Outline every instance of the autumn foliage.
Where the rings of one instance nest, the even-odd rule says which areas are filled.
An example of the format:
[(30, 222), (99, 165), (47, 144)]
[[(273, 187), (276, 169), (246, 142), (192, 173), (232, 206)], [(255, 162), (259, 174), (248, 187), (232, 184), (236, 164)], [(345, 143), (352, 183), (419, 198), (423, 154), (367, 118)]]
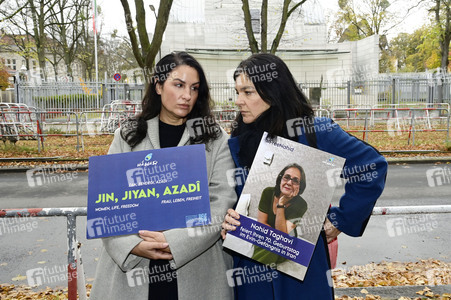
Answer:
[(6, 88), (10, 87), (9, 80), (10, 74), (3, 68), (2, 67), (1, 63), (0, 65), (0, 90), (4, 91)]

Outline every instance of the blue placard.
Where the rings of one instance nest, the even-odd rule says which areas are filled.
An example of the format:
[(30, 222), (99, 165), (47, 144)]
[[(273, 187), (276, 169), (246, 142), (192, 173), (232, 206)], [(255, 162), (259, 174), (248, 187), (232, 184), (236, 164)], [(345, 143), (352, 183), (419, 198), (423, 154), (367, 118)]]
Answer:
[(245, 216), (241, 215), (239, 220), (240, 224), (235, 231), (229, 231), (228, 233), (255, 245), (272, 252), (278, 255), (291, 260), (297, 263), (307, 267), (314, 250), (315, 244), (297, 238), (259, 222)]
[(87, 232), (87, 239), (137, 233), (140, 230), (147, 230), (156, 231), (210, 224), (211, 220), (207, 173), (205, 151), (205, 144), (177, 147), (91, 157), (89, 161)]

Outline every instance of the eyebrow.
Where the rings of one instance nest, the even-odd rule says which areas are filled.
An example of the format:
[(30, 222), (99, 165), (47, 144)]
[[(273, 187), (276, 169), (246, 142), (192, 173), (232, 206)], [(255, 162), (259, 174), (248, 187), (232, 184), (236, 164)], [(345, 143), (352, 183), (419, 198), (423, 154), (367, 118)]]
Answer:
[[(183, 80), (179, 78), (174, 78), (173, 81), (174, 81), (176, 80), (181, 82), (185, 84), (187, 83)], [(196, 82), (190, 85), (192, 85), (200, 84), (200, 81), (199, 81), (197, 82)]]
[[(252, 89), (255, 90), (255, 88), (251, 86), (244, 86), (239, 89), (240, 90)], [(237, 90), (236, 87), (235, 90)]]

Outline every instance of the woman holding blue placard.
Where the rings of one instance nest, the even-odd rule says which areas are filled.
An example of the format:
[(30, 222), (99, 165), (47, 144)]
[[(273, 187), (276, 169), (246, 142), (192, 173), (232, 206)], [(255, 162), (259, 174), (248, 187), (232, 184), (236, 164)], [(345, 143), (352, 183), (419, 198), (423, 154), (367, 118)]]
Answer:
[(224, 179), (227, 171), (234, 168), (227, 141), (228, 136), (216, 123), (211, 112), (211, 100), (208, 86), (203, 69), (192, 56), (184, 52), (168, 54), (158, 62), (142, 103), (142, 113), (116, 130), (109, 154), (188, 145), (202, 143), (206, 145), (206, 155), (212, 224), (195, 229), (191, 228), (170, 229), (162, 232), (142, 231), (137, 235), (102, 238), (104, 248), (98, 265), (90, 299), (232, 299), (232, 291), (226, 281), (226, 271), (232, 267), (231, 257), (222, 251), (220, 232), (223, 215), (236, 201), (236, 194)]
[[(345, 168), (358, 168), (362, 174), (371, 166), (371, 174), (377, 174), (370, 179), (366, 176), (362, 176), (360, 181), (347, 182), (338, 207), (331, 208), (324, 223), (324, 228), (318, 240), (309, 266), (303, 281), (275, 270), (273, 265), (268, 267), (242, 255), (234, 254), (234, 270), (266, 270), (262, 277), (271, 279), (254, 282), (246, 282), (240, 277), (240, 283), (234, 286), (235, 299), (322, 299), (334, 299), (327, 242), (334, 240), (341, 231), (351, 236), (361, 236), (363, 233), (377, 199), (383, 191), (387, 169), (387, 162), (379, 152), (369, 145), (345, 132), (329, 118), (314, 118), (314, 112), (307, 99), (299, 88), (287, 66), (281, 59), (272, 54), (260, 53), (251, 56), (240, 63), (234, 74), (235, 86), (237, 94), (236, 104), (240, 111), (236, 120), (238, 125), (232, 132), (229, 146), (237, 168), (250, 169), (264, 132), (268, 132), (269, 139), (279, 136), (346, 158)], [(226, 231), (235, 230), (240, 225), (238, 212), (230, 208), (223, 222), (222, 236), (226, 238)], [(274, 215), (283, 215), (287, 207), (283, 202), (272, 207)], [(240, 195), (244, 185), (236, 185), (236, 192)], [(343, 172), (344, 180), (348, 176)]]

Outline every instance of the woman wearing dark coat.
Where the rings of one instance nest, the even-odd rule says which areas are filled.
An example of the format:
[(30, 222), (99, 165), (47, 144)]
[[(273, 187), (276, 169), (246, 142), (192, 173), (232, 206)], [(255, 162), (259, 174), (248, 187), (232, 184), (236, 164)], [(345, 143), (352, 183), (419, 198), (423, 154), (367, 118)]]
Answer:
[[(237, 118), (237, 124), (229, 141), (230, 150), (237, 168), (250, 168), (263, 133), (268, 132), (268, 137), (280, 136), (305, 144), (344, 158), (346, 162), (341, 175), (346, 181), (345, 190), (337, 207), (331, 207), (324, 223), (324, 228), (318, 240), (305, 277), (303, 281), (272, 269), (267, 269), (273, 279), (234, 286), (235, 299), (321, 299), (334, 299), (327, 242), (334, 240), (342, 231), (347, 235), (357, 237), (362, 235), (376, 201), (384, 189), (387, 167), (387, 162), (377, 150), (360, 140), (348, 134), (329, 118), (315, 118), (313, 110), (302, 92), (299, 88), (285, 63), (274, 54), (255, 54), (241, 62), (234, 74), (235, 85), (238, 96), (236, 102), (240, 112)], [(224, 239), (228, 230), (235, 230), (239, 224), (239, 214), (230, 208), (224, 220), (222, 234)], [(234, 253), (234, 268), (252, 269), (261, 264), (249, 258)], [(237, 195), (241, 194), (243, 185), (236, 187)], [(283, 204), (276, 208), (283, 213)]]

